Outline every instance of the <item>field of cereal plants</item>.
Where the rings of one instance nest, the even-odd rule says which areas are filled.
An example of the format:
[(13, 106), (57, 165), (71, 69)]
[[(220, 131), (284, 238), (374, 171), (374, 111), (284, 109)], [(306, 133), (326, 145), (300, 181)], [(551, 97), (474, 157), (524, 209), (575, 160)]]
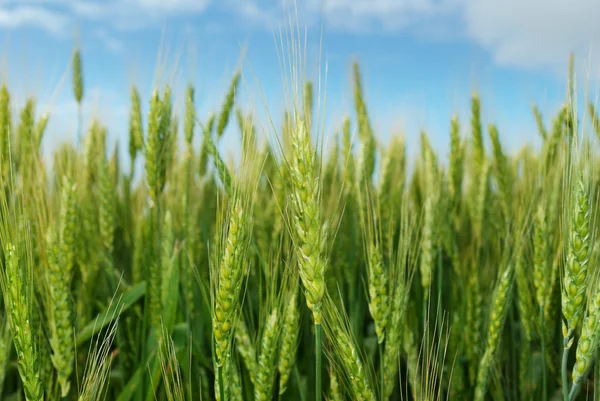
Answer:
[[(594, 157), (600, 130), (593, 102), (577, 113), (572, 64), (563, 105), (556, 116), (544, 116), (533, 106), (542, 145), (510, 154), (503, 149), (501, 132), (495, 125), (481, 120), (481, 101), (474, 92), (469, 122), (448, 116), (449, 157), (435, 153), (425, 132), (421, 132), (418, 158), (408, 159), (403, 136), (394, 136), (386, 146), (379, 142), (371, 124), (358, 64), (352, 65), (354, 105), (338, 132), (324, 133), (314, 85), (293, 72), (292, 100), (279, 128), (260, 120), (235, 102), (242, 74), (236, 73), (215, 114), (196, 109), (194, 87), (175, 94), (169, 85), (157, 87), (147, 100), (132, 86), (128, 146), (131, 170), (125, 171), (101, 121), (80, 121), (81, 143), (61, 142), (50, 161), (42, 158), (41, 145), (49, 115), (38, 115), (33, 97), (17, 109), (5, 83), (0, 92), (0, 281), (3, 295), (0, 328), (0, 400), (148, 401), (157, 400), (513, 400), (600, 400), (600, 367), (596, 365), (600, 341), (600, 282), (597, 202), (600, 168)], [(225, 160), (218, 144), (229, 125), (239, 130), (240, 157), (233, 163)], [(72, 62), (73, 95), (80, 105), (85, 95), (85, 75), (80, 52), (75, 50)], [(174, 107), (176, 96), (186, 100), (181, 111)]]

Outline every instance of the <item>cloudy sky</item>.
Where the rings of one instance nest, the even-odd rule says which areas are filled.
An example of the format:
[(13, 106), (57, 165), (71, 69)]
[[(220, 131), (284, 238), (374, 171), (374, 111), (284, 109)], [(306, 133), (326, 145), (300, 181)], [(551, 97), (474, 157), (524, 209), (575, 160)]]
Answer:
[[(360, 61), (370, 113), (383, 143), (394, 130), (415, 138), (420, 129), (428, 130), (437, 149), (445, 150), (450, 116), (455, 111), (468, 123), (469, 94), (474, 90), (481, 92), (485, 120), (498, 124), (506, 144), (512, 148), (537, 140), (530, 110), (532, 103), (538, 104), (548, 119), (564, 98), (569, 51), (576, 54), (579, 86), (595, 99), (600, 68), (600, 1), (590, 0), (297, 0), (297, 20), (307, 33), (306, 72), (315, 82), (321, 72), (322, 86), (326, 91), (326, 125), (336, 129), (345, 112), (352, 112), (351, 61)], [(280, 33), (286, 26), (286, 16), (294, 10), (293, 0), (284, 5), (281, 0), (0, 0), (1, 79), (7, 79), (17, 103), (34, 94), (39, 100), (39, 111), (52, 113), (45, 148), (50, 148), (64, 138), (74, 138), (76, 126), (69, 71), (70, 56), (76, 43), (82, 48), (85, 79), (85, 119), (96, 115), (108, 125), (113, 138), (125, 138), (130, 85), (137, 85), (146, 101), (154, 85), (168, 82), (181, 89), (189, 82), (196, 84), (199, 113), (205, 116), (220, 104), (229, 80), (244, 53), (244, 86), (241, 103), (259, 110), (265, 101), (276, 118), (282, 111), (283, 95)]]

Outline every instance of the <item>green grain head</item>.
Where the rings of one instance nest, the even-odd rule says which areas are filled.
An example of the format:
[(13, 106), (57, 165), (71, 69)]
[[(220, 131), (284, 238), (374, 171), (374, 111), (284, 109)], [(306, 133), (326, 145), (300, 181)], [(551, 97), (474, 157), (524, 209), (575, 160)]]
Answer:
[(27, 401), (44, 401), (44, 388), (41, 379), (41, 364), (38, 351), (39, 347), (37, 342), (36, 335), (32, 330), (33, 286), (33, 278), (30, 257), (24, 254), (28, 251), (23, 251), (18, 247), (9, 242), (4, 242), (7, 238), (3, 238), (4, 245), (5, 271), (2, 275), (2, 287), (14, 344), (17, 356), (18, 369)]
[(590, 212), (589, 195), (583, 177), (579, 176), (574, 184), (573, 193), (574, 197), (572, 206), (567, 259), (564, 272), (562, 298), (562, 310), (564, 318), (563, 327), (563, 336), (572, 342), (572, 335), (583, 318), (590, 252)]
[(221, 109), (221, 113), (219, 115), (217, 126), (216, 128), (217, 140), (221, 138), (224, 132), (229, 121), (229, 118), (234, 105), (236, 92), (240, 79), (240, 73), (236, 72), (232, 80), (227, 94)]
[(73, 70), (72, 72), (73, 86), (73, 90), (74, 96), (78, 104), (81, 104), (84, 92), (83, 76), (82, 69), (82, 63), (80, 51), (77, 47), (74, 52), (72, 58), (72, 66)]
[(187, 89), (186, 93), (185, 104), (185, 115), (184, 126), (185, 142), (191, 148), (195, 126), (196, 116), (194, 101), (194, 87), (190, 84)]
[(129, 152), (132, 164), (132, 172), (134, 167), (133, 166), (137, 157), (137, 153), (143, 148), (143, 134), (142, 119), (141, 106), (139, 94), (136, 88), (132, 86), (131, 91), (131, 107), (129, 119)]
[(291, 196), (295, 214), (294, 225), (298, 240), (297, 245), (299, 272), (305, 292), (306, 301), (313, 314), (315, 324), (320, 324), (322, 316), (322, 304), (325, 291), (325, 277), (326, 263), (321, 252), (324, 241), (321, 229), (320, 184), (319, 179), (315, 174), (315, 153), (311, 145), (311, 140), (302, 119), (298, 118), (292, 142), (294, 157), (290, 171), (293, 189)]
[(264, 401), (271, 400), (273, 396), (274, 377), (276, 368), (277, 346), (279, 339), (278, 314), (275, 308), (268, 316), (263, 330), (260, 349), (260, 353), (258, 357), (257, 370), (254, 389), (255, 401)]
[(279, 384), (279, 395), (286, 393), (288, 383), (296, 358), (296, 352), (300, 328), (300, 311), (298, 305), (298, 289), (294, 288), (284, 311), (284, 319), (281, 331), (281, 341), (279, 354), (278, 369), (280, 375)]
[(0, 91), (0, 178), (7, 179), (9, 171), (11, 157), (10, 153), (10, 149), (12, 145), (12, 118), (9, 92), (5, 83), (4, 82)]

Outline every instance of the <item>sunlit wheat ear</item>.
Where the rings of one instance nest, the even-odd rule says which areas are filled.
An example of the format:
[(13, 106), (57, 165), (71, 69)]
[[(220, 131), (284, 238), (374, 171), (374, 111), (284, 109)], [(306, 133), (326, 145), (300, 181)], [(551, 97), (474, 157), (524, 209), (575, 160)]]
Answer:
[(570, 394), (575, 394), (581, 385), (586, 375), (592, 366), (600, 341), (600, 287), (596, 279), (595, 290), (589, 303), (588, 313), (583, 321), (581, 334), (578, 341), (576, 352), (576, 362), (573, 368), (573, 388)]
[(398, 227), (398, 223), (401, 209), (400, 202), (405, 185), (406, 159), (406, 149), (405, 138), (402, 136), (398, 136), (391, 139), (391, 140), (382, 163), (378, 188), (381, 240), (381, 246), (384, 259), (387, 262), (393, 259), (393, 253), (395, 249), (395, 238)]
[(573, 340), (573, 334), (583, 317), (585, 302), (585, 293), (587, 286), (588, 263), (590, 254), (590, 208), (588, 191), (582, 176), (576, 177), (573, 189), (573, 199), (567, 259), (564, 272), (562, 302), (562, 310), (564, 318), (563, 327), (563, 335), (570, 346)]
[(533, 104), (532, 109), (538, 130), (538, 132), (542, 139), (545, 140), (547, 139), (548, 135), (547, 129), (546, 129), (542, 115), (537, 105)]
[(300, 329), (300, 311), (298, 305), (298, 289), (296, 286), (292, 291), (292, 293), (284, 310), (284, 317), (283, 326), (281, 330), (281, 342), (279, 355), (278, 370), (280, 375), (279, 384), (279, 394), (281, 395), (286, 392), (289, 379), (291, 373), (296, 359), (296, 351)]
[[(420, 270), (421, 272), (421, 282), (424, 294), (423, 299), (425, 306), (429, 301), (429, 297), (432, 280), (432, 273), (434, 269), (435, 251), (434, 247), (435, 243), (435, 230), (436, 212), (438, 208), (440, 180), (434, 153), (427, 141), (425, 140), (426, 145), (425, 148), (425, 185), (426, 191), (424, 209), (424, 217), (422, 237)], [(427, 138), (423, 135), (422, 138)]]
[(172, 107), (171, 100), (171, 87), (166, 87), (164, 91), (162, 101), (157, 90), (154, 90), (150, 102), (147, 136), (144, 151), (146, 180), (150, 195), (152, 219), (154, 225), (151, 246), (153, 255), (149, 268), (149, 289), (148, 293), (150, 314), (153, 328), (159, 330), (162, 313), (162, 273), (160, 268), (161, 254), (161, 230), (162, 226), (161, 203), (161, 195), (166, 184), (167, 162), (166, 153), (168, 149)]
[(32, 179), (34, 155), (33, 142), (33, 131), (35, 120), (35, 99), (31, 98), (28, 98), (19, 115), (19, 122), (16, 128), (16, 150), (14, 154), (18, 159), (16, 164), (18, 165), (19, 173), (22, 176), (24, 181), (21, 185), (31, 185)]
[(499, 343), (508, 308), (511, 301), (513, 282), (513, 268), (510, 266), (504, 270), (499, 279), (495, 289), (490, 310), (487, 334), (487, 342), (485, 350), (479, 366), (475, 396), (475, 400), (483, 400), (486, 392), (489, 372), (491, 366)]
[(303, 94), (303, 118), (306, 123), (307, 131), (310, 133), (312, 130), (312, 118), (314, 102), (313, 86), (312, 82), (308, 81), (305, 84)]
[(236, 363), (230, 362), (230, 370), (229, 375), (231, 379), (230, 389), (231, 393), (231, 401), (244, 401), (244, 398), (240, 372)]
[(352, 393), (356, 400), (367, 401), (375, 401), (376, 398), (371, 388), (368, 377), (363, 365), (363, 362), (357, 349), (348, 333), (343, 330), (340, 327), (332, 328), (332, 332), (328, 337), (335, 341), (334, 349), (340, 360), (340, 364), (343, 368)]
[[(568, 111), (568, 105), (563, 104), (558, 114), (552, 119), (552, 127), (549, 133), (549, 136), (545, 142), (540, 156), (542, 157), (543, 161), (540, 165), (540, 171), (550, 171), (552, 164), (560, 153), (558, 151), (558, 147), (563, 139), (565, 134), (565, 123)], [(564, 165), (564, 161), (563, 163), (560, 165)]]
[[(32, 306), (33, 292), (32, 273), (29, 256), (25, 256), (28, 251), (20, 248), (7, 241), (4, 243), (5, 271), (1, 277), (1, 282), (14, 344), (17, 355), (18, 368), (27, 401), (42, 401), (44, 397), (44, 389), (41, 380), (41, 366), (38, 351), (38, 346), (36, 337), (32, 331), (31, 323), (32, 319)], [(9, 238), (1, 238), (5, 241)]]
[[(596, 319), (595, 302), (596, 292), (591, 285), (595, 282), (596, 270), (590, 270), (590, 262), (594, 254), (593, 249), (596, 241), (595, 184), (596, 180), (593, 160), (589, 146), (586, 146), (585, 137), (582, 146), (580, 134), (577, 130), (577, 120), (568, 122), (566, 129), (574, 131), (569, 134), (571, 142), (568, 150), (565, 168), (564, 201), (561, 205), (564, 209), (564, 237), (566, 257), (563, 270), (561, 299), (562, 307), (563, 354), (561, 375), (563, 398), (572, 400), (579, 391), (582, 379), (588, 370), (589, 364), (590, 346), (595, 351), (596, 347), (592, 332), (595, 328), (595, 323), (589, 319)], [(576, 334), (583, 321), (583, 326), (578, 344), (576, 365), (573, 372), (573, 386), (569, 387), (568, 375), (567, 371), (569, 352), (575, 340)], [(574, 112), (569, 108), (569, 113)]]
[(0, 92), (0, 178), (4, 184), (8, 182), (10, 167), (10, 162), (11, 158), (10, 151), (12, 139), (12, 120), (11, 107), (10, 94), (5, 83), (3, 83)]
[(49, 118), (50, 118), (48, 114), (44, 113), (40, 117), (35, 126), (33, 132), (33, 139), (34, 147), (39, 153), (43, 137), (45, 132), (48, 124)]
[(294, 157), (290, 170), (293, 189), (292, 187), (291, 201), (294, 208), (294, 226), (296, 235), (299, 270), (308, 306), (312, 311), (315, 324), (320, 324), (322, 319), (322, 305), (325, 292), (325, 276), (326, 264), (321, 253), (323, 242), (321, 227), (320, 188), (319, 177), (315, 176), (315, 154), (311, 144), (311, 140), (302, 119), (297, 118), (295, 130), (292, 141)]
[(185, 99), (185, 110), (184, 129), (185, 141), (188, 146), (192, 145), (196, 119), (196, 114), (194, 101), (195, 95), (194, 87), (190, 84), (187, 89)]
[(165, 134), (161, 125), (162, 117), (162, 103), (157, 89), (152, 94), (150, 102), (150, 109), (148, 117), (148, 129), (147, 138), (145, 146), (145, 162), (146, 178), (152, 201), (156, 203), (158, 196), (163, 184), (161, 180), (164, 160), (163, 159), (163, 152), (165, 144)]
[(218, 268), (218, 278), (214, 302), (213, 321), (213, 331), (216, 349), (216, 365), (222, 368), (229, 353), (235, 321), (241, 306), (240, 296), (244, 278), (247, 270), (247, 264), (244, 259), (246, 255), (248, 232), (247, 233), (248, 217), (239, 199), (232, 199), (226, 237), (224, 246), (223, 255)]
[(398, 377), (400, 357), (403, 344), (404, 331), (408, 324), (406, 319), (411, 287), (414, 273), (418, 267), (418, 249), (420, 242), (414, 238), (418, 228), (414, 216), (410, 217), (409, 211), (407, 206), (408, 202), (407, 196), (402, 197), (401, 223), (401, 230), (397, 250), (390, 273), (390, 285), (392, 285), (389, 325), (387, 331), (384, 352), (384, 384), (383, 389), (384, 395), (388, 400), (394, 389)]
[[(362, 213), (361, 226), (365, 240), (365, 250), (368, 280), (368, 295), (369, 309), (375, 323), (377, 337), (379, 344), (384, 342), (389, 315), (389, 307), (388, 270), (383, 258), (383, 251), (381, 245), (381, 222), (378, 215), (380, 210), (378, 199), (372, 199), (377, 197), (372, 194), (370, 189), (367, 185), (364, 190), (359, 192), (359, 197), (364, 199), (359, 202), (367, 207), (361, 209)], [(362, 196), (363, 191), (368, 195)]]
[(465, 165), (464, 155), (465, 151), (460, 134), (460, 123), (457, 115), (456, 114), (452, 116), (451, 125), (450, 148), (450, 159), (448, 168), (449, 184), (449, 189), (452, 208), (456, 207), (462, 194), (463, 178), (464, 165)]
[(92, 120), (86, 136), (83, 140), (82, 162), (82, 166), (85, 170), (85, 182), (90, 187), (94, 180), (96, 171), (99, 152), (97, 152), (98, 138), (102, 129), (100, 123), (96, 120)]
[(207, 171), (208, 155), (209, 157), (208, 147), (211, 140), (212, 142), (212, 134), (214, 126), (215, 120), (215, 114), (211, 114), (209, 117), (202, 130), (203, 136), (201, 147), (198, 159), (199, 165), (199, 172), (200, 176), (205, 176)]
[(527, 274), (527, 261), (521, 252), (515, 256), (515, 274), (517, 305), (521, 317), (521, 321), (524, 337), (527, 342), (531, 341), (534, 331), (535, 324), (537, 317), (535, 305), (535, 298), (532, 294), (533, 287), (530, 278)]
[(491, 124), (488, 127), (489, 136), (491, 140), (494, 159), (493, 162), (494, 177), (497, 185), (497, 191), (500, 202), (501, 209), (504, 215), (504, 219), (508, 219), (510, 216), (511, 210), (511, 203), (513, 200), (512, 191), (512, 184), (514, 180), (512, 178), (513, 173), (507, 157), (503, 150), (498, 131), (495, 125)]
[(534, 270), (533, 268), (534, 278), (533, 282), (536, 290), (535, 296), (539, 307), (541, 308), (545, 307), (545, 302), (550, 286), (550, 280), (547, 279), (549, 271), (548, 264), (548, 231), (546, 215), (543, 205), (539, 205), (535, 216), (534, 237)]
[(179, 118), (174, 114), (170, 119), (170, 126), (169, 124), (167, 139), (165, 151), (165, 155), (166, 171), (167, 175), (171, 175), (176, 168), (177, 157), (179, 156)]
[(229, 90), (223, 103), (218, 119), (217, 128), (216, 126), (217, 141), (221, 138), (224, 133), (228, 123), (230, 115), (234, 105), (236, 92), (240, 79), (240, 72), (236, 72), (233, 77), (230, 85)]
[(258, 145), (256, 133), (255, 121), (255, 117), (251, 114), (245, 115), (241, 108), (237, 107), (235, 111), (237, 121), (239, 130), (243, 136), (245, 132), (249, 137), (249, 143), (252, 150), (258, 150)]
[[(243, 300), (243, 288), (249, 267), (248, 257), (253, 225), (253, 208), (258, 179), (262, 168), (262, 163), (256, 160), (257, 156), (244, 154), (241, 161), (240, 173), (232, 183), (232, 192), (227, 202), (227, 214), (222, 222), (218, 223), (222, 225), (219, 230), (221, 245), (216, 248), (214, 256), (215, 262), (211, 274), (212, 318), (212, 325), (216, 359), (214, 364), (221, 375), (228, 359), (230, 359), (231, 347), (237, 319), (239, 318)], [(243, 147), (248, 146), (247, 137), (243, 141)]]
[(131, 176), (133, 176), (135, 162), (138, 154), (143, 148), (143, 139), (144, 137), (142, 121), (141, 103), (139, 94), (136, 88), (132, 86), (131, 91), (131, 109), (129, 119), (129, 152), (132, 165), (131, 168)]
[(340, 401), (344, 400), (342, 389), (340, 382), (334, 369), (330, 369), (330, 380), (329, 399), (332, 401)]
[(273, 395), (274, 376), (276, 369), (277, 344), (279, 339), (279, 335), (280, 331), (277, 322), (278, 316), (277, 309), (274, 309), (268, 316), (262, 334), (260, 349), (260, 353), (258, 357), (257, 372), (255, 380), (254, 397), (255, 401), (264, 401), (272, 399)]
[(159, 179), (159, 189), (162, 190), (166, 183), (166, 178), (167, 172), (172, 168), (172, 144), (174, 135), (177, 131), (178, 125), (177, 118), (173, 115), (172, 92), (171, 86), (167, 85), (164, 89), (159, 112), (160, 114), (160, 131), (162, 146), (161, 154), (159, 156), (161, 163)]
[(484, 141), (482, 132), (481, 113), (481, 101), (479, 96), (477, 93), (473, 93), (471, 103), (471, 125), (472, 147), (472, 152), (473, 178), (477, 179), (483, 168), (483, 164), (486, 157), (485, 154)]
[(49, 230), (47, 238), (47, 257), (48, 261), (47, 276), (47, 285), (49, 296), (48, 324), (50, 331), (50, 345), (52, 349), (52, 362), (57, 374), (57, 379), (61, 387), (61, 396), (66, 397), (69, 393), (71, 385), (70, 378), (74, 366), (73, 319), (70, 298), (70, 290), (76, 253), (76, 203), (75, 187), (68, 178), (64, 176), (62, 188), (59, 228), (58, 232), (54, 234), (52, 226)]
[(357, 166), (357, 181), (362, 185), (370, 183), (372, 179), (375, 168), (376, 150), (376, 142), (374, 133), (371, 126), (363, 91), (359, 66), (356, 61), (353, 65), (354, 100), (358, 129), (358, 133), (361, 143)]
[(230, 358), (223, 367), (223, 398), (219, 390), (221, 387), (221, 379), (219, 379), (219, 374), (215, 375), (215, 382), (214, 386), (215, 390), (215, 400), (220, 401), (224, 398), (229, 401), (244, 401), (241, 384), (240, 377), (235, 358)]
[(78, 106), (78, 115), (77, 142), (79, 143), (81, 139), (82, 125), (82, 102), (84, 94), (84, 87), (82, 65), (82, 61), (80, 49), (76, 48), (74, 51), (72, 58), (72, 77), (73, 93)]
[(376, 399), (373, 389), (369, 365), (365, 363), (365, 357), (359, 349), (349, 327), (346, 312), (342, 310), (338, 310), (332, 300), (327, 296), (325, 300), (326, 305), (324, 323), (324, 327), (329, 344), (328, 349), (328, 356), (330, 361), (333, 365), (335, 372), (340, 374), (340, 380), (343, 376), (343, 385), (352, 396), (352, 399), (364, 401), (375, 401)]
[[(243, 299), (243, 288), (249, 267), (248, 258), (248, 249), (250, 245), (250, 234), (252, 230), (252, 201), (254, 197), (254, 184), (246, 185), (240, 181), (227, 203), (229, 212), (221, 223), (223, 227), (221, 231), (222, 243), (214, 252), (214, 264), (211, 274), (212, 324), (214, 346), (215, 382), (215, 390), (220, 400), (230, 391), (233, 397), (237, 392), (236, 382), (230, 380), (232, 375), (239, 374), (233, 364), (232, 344), (237, 323), (240, 316)], [(248, 160), (243, 160), (242, 165), (247, 167)], [(247, 177), (252, 177), (252, 172), (246, 171)]]
[(235, 340), (236, 348), (246, 366), (251, 381), (254, 383), (257, 370), (256, 351), (252, 340), (248, 331), (248, 328), (242, 315), (237, 320), (237, 325), (235, 331)]
[[(467, 337), (466, 346), (466, 352), (469, 359), (469, 363), (476, 367), (479, 362), (481, 349), (482, 345), (481, 332), (483, 309), (483, 295), (481, 289), (480, 279), (477, 273), (472, 273), (467, 282), (466, 306), (465, 311), (466, 316), (465, 321), (465, 336)], [(469, 370), (469, 379), (472, 385), (475, 384), (477, 369), (473, 368)]]
[(195, 257), (198, 251), (195, 245), (198, 237), (198, 232), (194, 220), (197, 215), (192, 209), (192, 192), (195, 180), (195, 175), (193, 169), (194, 152), (193, 145), (194, 130), (196, 125), (196, 113), (194, 101), (194, 87), (190, 84), (186, 92), (185, 105), (185, 110), (184, 131), (186, 146), (183, 165), (185, 178), (184, 191), (184, 195), (182, 200), (183, 208), (186, 214), (184, 223), (186, 239), (184, 245), (183, 260), (183, 267), (184, 273), (187, 278), (182, 283), (184, 290), (188, 318), (190, 321), (195, 314), (195, 284), (193, 280), (195, 269)]
[(80, 49), (75, 49), (72, 58), (72, 62), (73, 76), (72, 74), (73, 82), (73, 91), (75, 99), (77, 103), (81, 103), (83, 97), (84, 87), (83, 82), (82, 65)]
[(204, 145), (208, 156), (209, 155), (212, 156), (216, 171), (227, 194), (231, 194), (234, 190), (233, 185), (233, 181), (231, 171), (222, 158), (219, 152), (215, 143), (210, 135), (205, 137)]

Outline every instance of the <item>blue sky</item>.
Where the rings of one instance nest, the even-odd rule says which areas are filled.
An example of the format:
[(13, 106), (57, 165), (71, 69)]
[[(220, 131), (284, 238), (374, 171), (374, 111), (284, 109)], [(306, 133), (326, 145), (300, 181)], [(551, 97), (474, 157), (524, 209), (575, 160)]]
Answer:
[[(459, 113), (467, 135), (469, 96), (475, 88), (481, 95), (485, 122), (497, 122), (504, 142), (511, 150), (537, 139), (530, 105), (535, 102), (549, 119), (564, 98), (568, 55), (572, 50), (577, 56), (578, 81), (595, 99), (600, 67), (600, 25), (596, 20), (600, 12), (600, 1), (590, 0), (394, 0), (297, 0), (298, 23), (307, 30), (307, 75), (316, 82), (320, 71), (327, 97), (326, 126), (330, 132), (338, 128), (344, 113), (352, 113), (351, 62), (360, 61), (369, 110), (382, 143), (386, 142), (390, 132), (403, 132), (414, 146), (420, 129), (427, 129), (437, 150), (447, 151), (449, 119), (453, 112)], [(48, 152), (60, 141), (76, 136), (76, 106), (72, 97), (69, 61), (75, 43), (81, 45), (85, 78), (84, 119), (97, 115), (109, 128), (112, 139), (126, 140), (129, 88), (135, 83), (146, 101), (155, 84), (169, 82), (181, 90), (190, 81), (196, 86), (198, 107), (201, 117), (218, 108), (244, 48), (242, 104), (247, 108), (265, 109), (256, 89), (258, 84), (276, 121), (284, 108), (279, 33), (286, 25), (286, 9), (281, 0), (0, 0), (1, 78), (7, 80), (19, 105), (32, 94), (39, 98), (38, 111), (51, 113), (45, 147)], [(224, 146), (237, 138), (230, 131)], [(321, 32), (323, 41), (323, 58), (319, 58)], [(287, 11), (293, 11), (293, 1), (287, 0)], [(176, 112), (182, 105), (182, 99), (177, 99)]]

